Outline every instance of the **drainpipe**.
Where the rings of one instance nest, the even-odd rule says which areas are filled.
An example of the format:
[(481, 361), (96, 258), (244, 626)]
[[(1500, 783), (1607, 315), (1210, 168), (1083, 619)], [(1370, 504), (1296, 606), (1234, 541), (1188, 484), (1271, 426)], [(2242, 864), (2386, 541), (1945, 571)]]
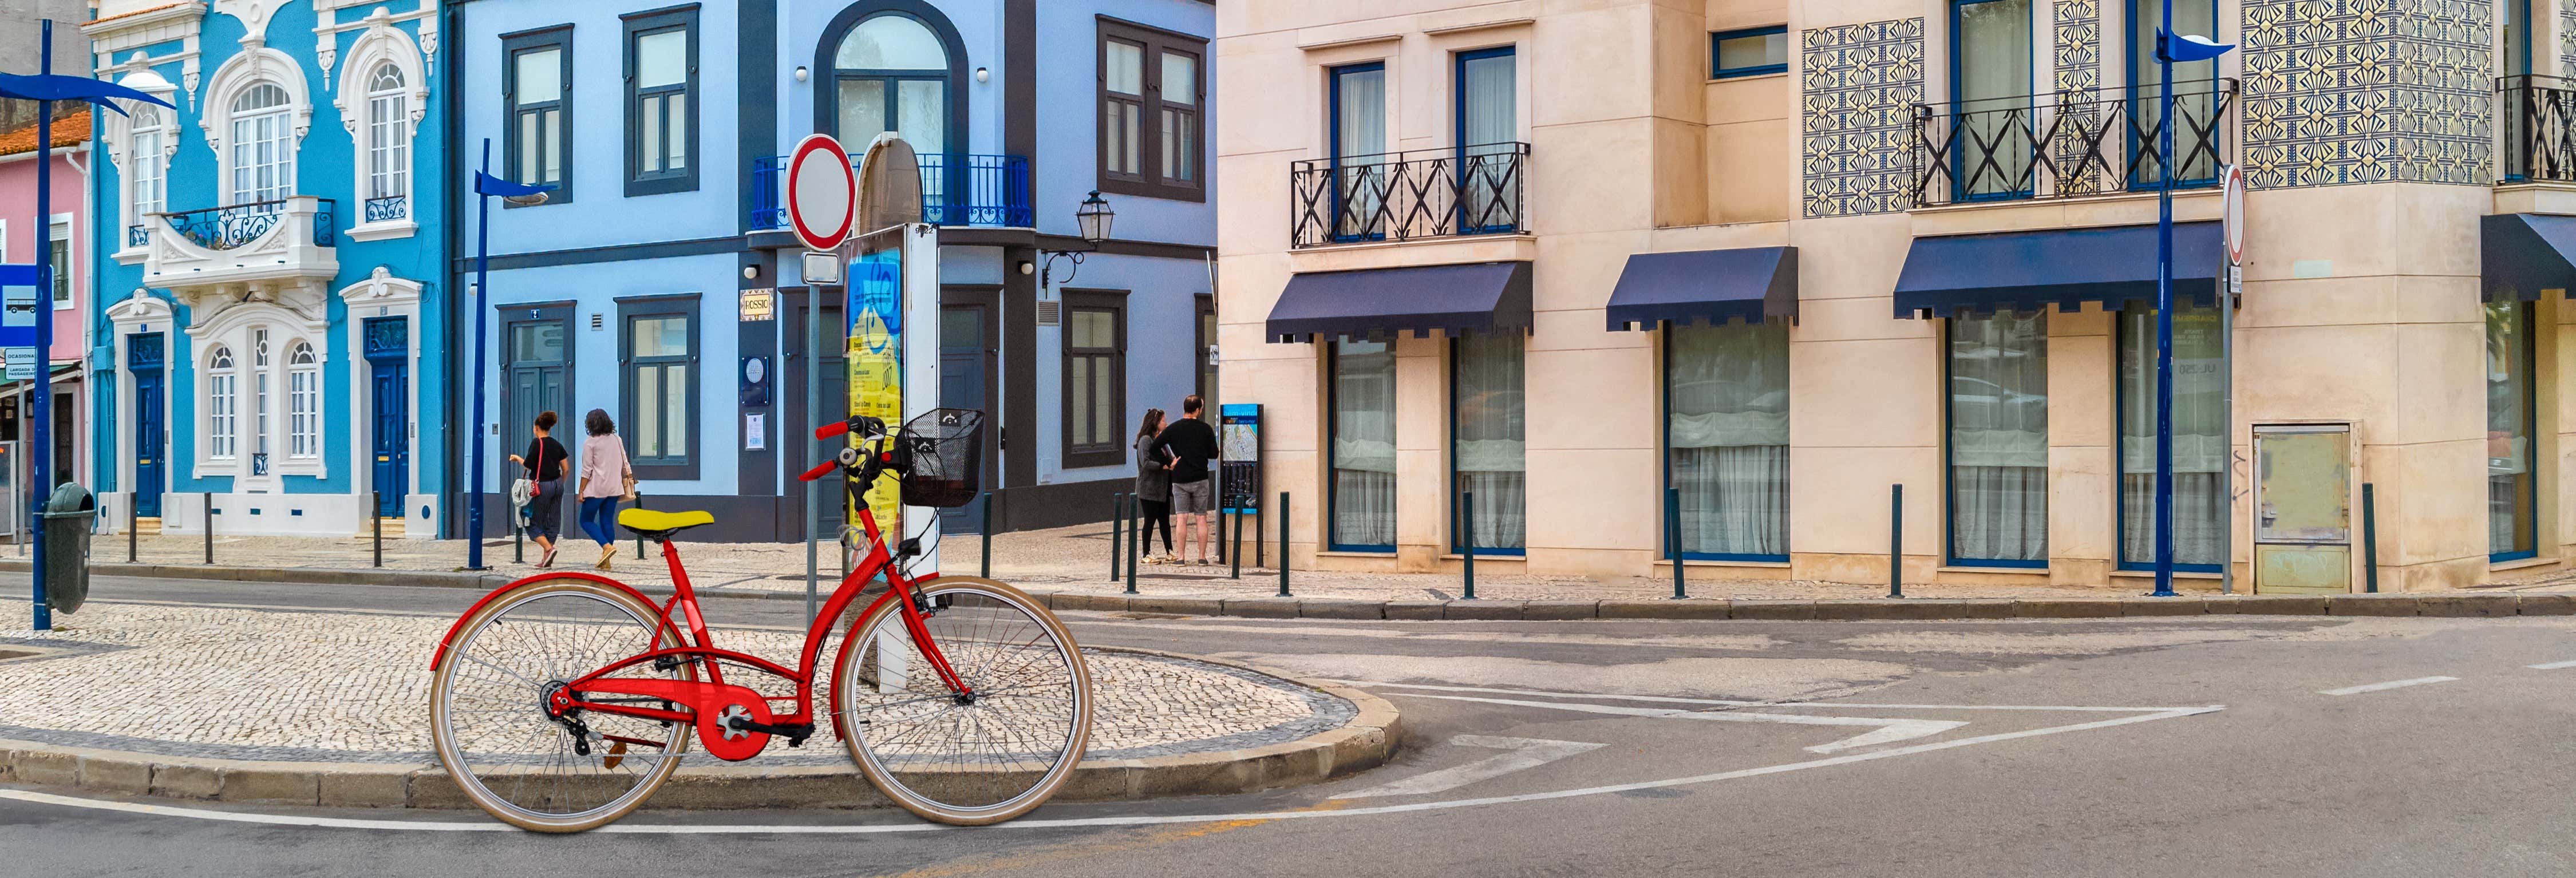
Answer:
[[(472, 179), (460, 173), (462, 101), (465, 61), (464, 11), (469, 0), (448, 0), (441, 8), (446, 21), (442, 26), (441, 42), (446, 48), (442, 118), (442, 179), (452, 191), (454, 181)], [(480, 318), (458, 304), (463, 287), (462, 274), (454, 265), (454, 255), (463, 251), (462, 225), (447, 198), (453, 191), (441, 192), (441, 215), (446, 241), (439, 260), (439, 273), (448, 279), (442, 291), (449, 300), (442, 341), (447, 351), (461, 350), (458, 315)], [(452, 357), (448, 360), (446, 382), (451, 389), (444, 397), (446, 415), (435, 428), (442, 439), (458, 435), (452, 426), (460, 422), (459, 402), (470, 393), (481, 393), (480, 387), (468, 387), (458, 393), (460, 366)], [(450, 481), (463, 471), (464, 443), (441, 440)], [(450, 505), (443, 516), (442, 535), (458, 532), (459, 510)], [(460, 496), (450, 485), (440, 485), (442, 496)]]

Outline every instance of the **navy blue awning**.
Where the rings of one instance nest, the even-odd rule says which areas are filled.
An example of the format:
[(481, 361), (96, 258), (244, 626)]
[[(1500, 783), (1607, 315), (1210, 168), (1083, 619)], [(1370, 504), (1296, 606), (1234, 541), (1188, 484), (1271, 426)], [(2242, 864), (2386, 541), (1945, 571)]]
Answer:
[(2484, 215), (2481, 223), (2482, 297), (2490, 301), (2519, 300), (2532, 301), (2540, 299), (2544, 291), (2576, 288), (2576, 217), (2535, 214)]
[(1319, 336), (1383, 337), (1409, 331), (1420, 338), (1435, 333), (1453, 336), (1470, 331), (1501, 329), (1527, 331), (1531, 324), (1531, 263), (1512, 261), (1301, 273), (1292, 276), (1267, 319), (1266, 336), (1276, 342), (1310, 341)]
[(1633, 254), (1628, 259), (1607, 306), (1607, 326), (1612, 332), (1657, 325), (1661, 321), (1723, 323), (1736, 319), (1759, 323), (1771, 316), (1796, 321), (1798, 300), (1798, 267), (1796, 247), (1763, 247), (1716, 250)]
[[(2154, 302), (2157, 283), (2157, 229), (2152, 225), (2014, 232), (1915, 238), (1894, 293), (1897, 318), (2039, 310), (2052, 303), (2071, 311), (2085, 302), (2100, 302), (2106, 310), (2121, 309), (2128, 301)], [(2217, 303), (2217, 280), (2224, 257), (2221, 223), (2193, 222), (2174, 225), (2174, 295), (2206, 306)]]

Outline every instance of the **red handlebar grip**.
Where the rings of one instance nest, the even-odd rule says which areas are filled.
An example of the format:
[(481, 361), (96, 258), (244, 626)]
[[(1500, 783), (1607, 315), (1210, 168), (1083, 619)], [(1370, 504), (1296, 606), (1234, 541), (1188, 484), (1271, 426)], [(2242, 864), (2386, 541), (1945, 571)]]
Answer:
[(819, 428), (815, 432), (816, 438), (825, 439), (845, 434), (850, 430), (847, 421), (837, 421)]
[(822, 477), (840, 465), (835, 461), (826, 461), (805, 472), (799, 477), (801, 481), (813, 481)]

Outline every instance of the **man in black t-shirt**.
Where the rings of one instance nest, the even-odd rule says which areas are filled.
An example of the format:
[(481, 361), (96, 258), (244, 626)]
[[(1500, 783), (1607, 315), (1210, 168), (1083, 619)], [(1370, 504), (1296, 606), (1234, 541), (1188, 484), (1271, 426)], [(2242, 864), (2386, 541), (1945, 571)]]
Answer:
[[(1219, 448), (1215, 431), (1202, 417), (1203, 402), (1198, 395), (1190, 395), (1182, 402), (1183, 417), (1164, 428), (1148, 451), (1167, 451), (1172, 461), (1169, 472), (1172, 494), (1172, 509), (1180, 524), (1180, 548), (1184, 559), (1195, 557), (1195, 563), (1203, 565), (1213, 563), (1209, 558), (1213, 534), (1208, 517), (1213, 508), (1215, 491), (1212, 475)], [(1194, 555), (1192, 548), (1194, 539), (1197, 547)]]

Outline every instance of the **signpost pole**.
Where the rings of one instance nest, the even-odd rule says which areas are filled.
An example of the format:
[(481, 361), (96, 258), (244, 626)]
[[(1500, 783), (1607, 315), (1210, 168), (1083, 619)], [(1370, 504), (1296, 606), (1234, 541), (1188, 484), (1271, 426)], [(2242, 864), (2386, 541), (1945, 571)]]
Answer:
[[(31, 563), (33, 630), (51, 630), (50, 609), (45, 591), (47, 572), (44, 538), (45, 518), (40, 513), (39, 496), (52, 484), (50, 454), (50, 355), (52, 319), (49, 300), (53, 281), (50, 255), (50, 144), (52, 133), (52, 101), (38, 101), (39, 126), (35, 172), (37, 187), (34, 227), (39, 303), (35, 317), (34, 380), (35, 397), (29, 408), (32, 418), (32, 475), (26, 486), (27, 532), (35, 546)], [(51, 76), (53, 23), (49, 19), (42, 22), (39, 75)]]

